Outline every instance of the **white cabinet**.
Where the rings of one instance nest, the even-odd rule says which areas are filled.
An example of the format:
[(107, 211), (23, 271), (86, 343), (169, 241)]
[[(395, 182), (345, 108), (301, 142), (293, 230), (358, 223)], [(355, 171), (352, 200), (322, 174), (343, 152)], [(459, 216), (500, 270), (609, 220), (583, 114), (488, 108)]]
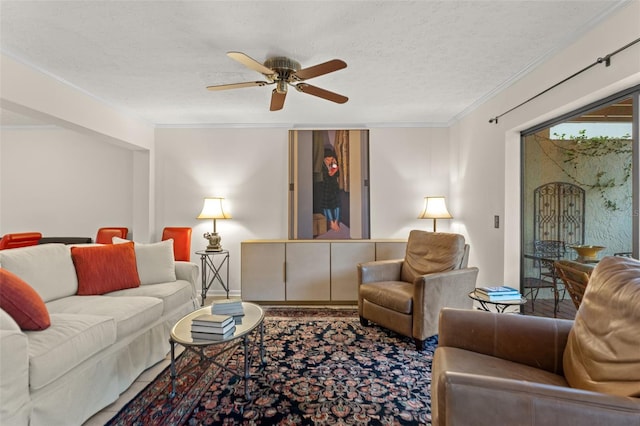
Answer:
[(242, 243), (241, 252), (241, 294), (243, 298), (248, 301), (268, 301), (285, 300), (285, 243), (258, 243), (246, 244)]
[(377, 240), (376, 245), (375, 260), (385, 260), (402, 259), (405, 257), (406, 247), (406, 241), (387, 241), (383, 242)]
[(286, 245), (286, 300), (291, 301), (323, 301), (330, 300), (330, 243), (320, 243), (288, 242)]
[(371, 242), (359, 242), (356, 244), (347, 242), (343, 243), (331, 243), (331, 300), (336, 301), (352, 301), (357, 300), (357, 264), (369, 261), (375, 259), (375, 243)]
[(396, 240), (259, 240), (241, 242), (241, 296), (245, 301), (294, 302), (355, 302), (357, 298), (357, 264), (369, 261), (403, 258), (405, 253), (406, 241)]

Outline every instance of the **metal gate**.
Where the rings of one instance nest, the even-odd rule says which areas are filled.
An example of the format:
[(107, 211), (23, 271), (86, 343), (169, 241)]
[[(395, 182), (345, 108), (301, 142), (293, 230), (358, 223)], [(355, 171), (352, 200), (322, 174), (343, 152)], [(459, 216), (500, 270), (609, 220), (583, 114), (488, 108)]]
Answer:
[(552, 182), (540, 186), (534, 190), (534, 241), (547, 240), (563, 241), (566, 245), (583, 244), (585, 232), (584, 226), (585, 220), (585, 190), (576, 185), (563, 182)]

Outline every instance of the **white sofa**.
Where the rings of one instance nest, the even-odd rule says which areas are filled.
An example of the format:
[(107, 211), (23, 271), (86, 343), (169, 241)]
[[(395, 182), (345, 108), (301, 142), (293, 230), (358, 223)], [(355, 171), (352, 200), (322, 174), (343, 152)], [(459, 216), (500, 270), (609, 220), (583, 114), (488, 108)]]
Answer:
[[(51, 326), (41, 331), (23, 331), (6, 311), (0, 309), (0, 425), (80, 425), (94, 414), (113, 402), (127, 389), (144, 370), (164, 359), (169, 350), (169, 334), (171, 328), (181, 317), (199, 307), (196, 290), (199, 274), (198, 265), (187, 262), (174, 262), (172, 250), (170, 258), (154, 259), (154, 249), (140, 252), (146, 245), (135, 244), (135, 250), (141, 286), (97, 295), (77, 296), (78, 282), (70, 245), (50, 244), (0, 251), (0, 266), (24, 280), (42, 297), (50, 317)], [(157, 283), (149, 283), (149, 274), (154, 275), (154, 269), (164, 268), (166, 273), (167, 266), (173, 268), (175, 279)]]

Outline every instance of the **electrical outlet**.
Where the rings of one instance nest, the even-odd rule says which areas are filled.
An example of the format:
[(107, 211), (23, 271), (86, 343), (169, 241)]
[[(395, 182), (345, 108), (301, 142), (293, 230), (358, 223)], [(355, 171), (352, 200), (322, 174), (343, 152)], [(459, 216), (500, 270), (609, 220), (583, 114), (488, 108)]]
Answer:
[(496, 228), (496, 229), (500, 227), (500, 219), (498, 215), (495, 215), (494, 218), (494, 228)]

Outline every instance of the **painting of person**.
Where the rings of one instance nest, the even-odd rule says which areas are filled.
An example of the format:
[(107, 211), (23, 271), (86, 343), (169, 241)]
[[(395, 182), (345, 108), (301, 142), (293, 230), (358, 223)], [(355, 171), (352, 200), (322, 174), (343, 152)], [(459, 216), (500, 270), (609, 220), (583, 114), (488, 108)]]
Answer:
[(351, 234), (350, 224), (351, 220), (350, 178), (352, 174), (349, 165), (349, 132), (344, 130), (313, 130), (311, 136), (311, 179), (313, 187), (312, 198), (312, 230), (314, 239), (351, 239)]
[(369, 138), (368, 131), (342, 129), (332, 130), (290, 130), (290, 142), (289, 227), (289, 239), (318, 239), (331, 240), (364, 239), (370, 238), (369, 195)]
[(340, 189), (338, 180), (340, 172), (335, 153), (331, 148), (325, 148), (322, 172), (323, 177), (321, 185), (321, 196), (320, 203), (323, 213), (327, 220), (327, 224), (329, 228), (335, 231), (339, 231), (340, 227)]

